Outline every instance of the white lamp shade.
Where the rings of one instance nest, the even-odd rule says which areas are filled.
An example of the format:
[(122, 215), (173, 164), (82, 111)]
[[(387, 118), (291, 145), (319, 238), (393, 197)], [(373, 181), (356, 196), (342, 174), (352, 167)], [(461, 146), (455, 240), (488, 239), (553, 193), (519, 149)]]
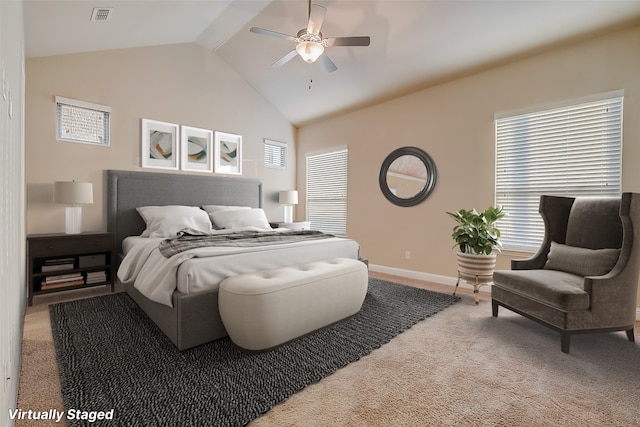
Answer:
[(79, 204), (83, 203), (88, 204), (93, 203), (93, 198), (92, 183), (86, 182), (77, 182), (74, 181), (70, 182), (54, 182), (54, 203), (69, 204)]
[(279, 194), (279, 203), (282, 204), (289, 205), (293, 205), (298, 204), (298, 192), (294, 190), (291, 190), (287, 191), (281, 191)]
[(317, 60), (320, 55), (324, 52), (324, 46), (320, 43), (312, 41), (303, 41), (298, 43), (296, 50), (301, 57), (308, 63), (312, 63)]

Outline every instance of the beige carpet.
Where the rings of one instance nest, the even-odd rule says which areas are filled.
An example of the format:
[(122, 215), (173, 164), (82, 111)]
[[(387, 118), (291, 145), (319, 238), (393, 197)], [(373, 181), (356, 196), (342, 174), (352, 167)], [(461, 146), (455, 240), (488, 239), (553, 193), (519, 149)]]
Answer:
[[(413, 327), (376, 351), (295, 395), (252, 423), (252, 427), (277, 426), (414, 426), (418, 425), (515, 426), (594, 426), (599, 425), (640, 426), (640, 343), (630, 344), (623, 332), (572, 337), (571, 355), (561, 353), (558, 334), (501, 308), (499, 319), (491, 318), (489, 294), (482, 293), (481, 304), (475, 307), (471, 292), (462, 290), (462, 301)], [(18, 407), (24, 410), (63, 409), (47, 304), (56, 300), (96, 295), (104, 290), (92, 289), (41, 297), (26, 314)], [(423, 283), (375, 274), (380, 278), (419, 286), (438, 291), (451, 292), (451, 287)], [(43, 422), (16, 421), (16, 426), (47, 425)]]

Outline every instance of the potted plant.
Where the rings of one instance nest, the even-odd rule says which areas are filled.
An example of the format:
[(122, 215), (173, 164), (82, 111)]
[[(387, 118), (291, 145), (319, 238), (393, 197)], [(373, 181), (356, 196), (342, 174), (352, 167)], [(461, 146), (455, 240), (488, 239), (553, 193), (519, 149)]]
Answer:
[(500, 239), (500, 230), (495, 226), (496, 222), (505, 216), (502, 207), (490, 206), (480, 213), (475, 209), (470, 211), (463, 209), (453, 213), (446, 213), (458, 223), (453, 229), (452, 236), (459, 250), (457, 254), (458, 270), (458, 281), (456, 285), (456, 291), (461, 279), (466, 281), (474, 286), (476, 305), (479, 301), (479, 287), (492, 282), (492, 278), (496, 262), (496, 255), (495, 250), (499, 250), (501, 246)]

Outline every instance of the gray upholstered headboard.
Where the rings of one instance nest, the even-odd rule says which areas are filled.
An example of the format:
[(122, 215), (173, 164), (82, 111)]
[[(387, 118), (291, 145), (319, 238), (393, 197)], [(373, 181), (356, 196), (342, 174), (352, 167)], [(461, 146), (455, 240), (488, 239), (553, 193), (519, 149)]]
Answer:
[(107, 170), (107, 219), (108, 231), (114, 232), (116, 241), (116, 251), (120, 252), (123, 239), (131, 235), (140, 235), (145, 228), (145, 223), (135, 209), (142, 206), (182, 205), (189, 206), (199, 206), (210, 204), (258, 207), (262, 207), (262, 182), (256, 179), (228, 178), (216, 176), (186, 175), (167, 173), (130, 171)]

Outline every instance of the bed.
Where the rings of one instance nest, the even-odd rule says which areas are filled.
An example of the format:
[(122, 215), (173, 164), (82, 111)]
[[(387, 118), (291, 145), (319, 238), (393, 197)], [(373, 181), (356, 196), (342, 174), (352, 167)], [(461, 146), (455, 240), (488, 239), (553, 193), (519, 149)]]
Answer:
[[(218, 312), (218, 285), (221, 280), (232, 275), (326, 258), (327, 254), (358, 259), (359, 246), (353, 240), (333, 238), (316, 242), (301, 242), (299, 248), (288, 248), (299, 244), (274, 245), (272, 249), (249, 250), (247, 254), (236, 250), (227, 255), (210, 258), (195, 256), (177, 266), (174, 289), (169, 293), (166, 301), (144, 294), (132, 283), (124, 283), (125, 290), (150, 318), (181, 351), (228, 335)], [(147, 206), (185, 206), (200, 207), (205, 205), (240, 206), (251, 208), (261, 208), (263, 196), (261, 180), (252, 179), (150, 172), (107, 170), (107, 214), (108, 230), (114, 233), (120, 263), (124, 258), (123, 243), (126, 249), (138, 240), (145, 240), (140, 236), (148, 226), (136, 209)], [(184, 277), (190, 277), (190, 281), (186, 287), (180, 284)]]

